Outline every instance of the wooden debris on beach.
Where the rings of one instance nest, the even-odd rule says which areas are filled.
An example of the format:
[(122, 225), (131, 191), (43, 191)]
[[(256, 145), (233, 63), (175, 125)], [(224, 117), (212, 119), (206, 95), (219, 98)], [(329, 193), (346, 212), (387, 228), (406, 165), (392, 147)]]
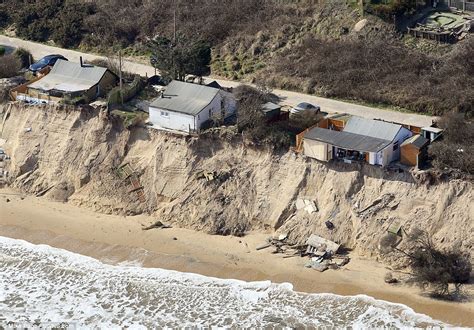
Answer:
[(298, 256), (301, 257), (309, 257), (310, 259), (305, 266), (322, 272), (328, 269), (338, 269), (346, 265), (350, 260), (349, 256), (337, 254), (340, 249), (341, 245), (316, 235), (311, 235), (304, 245), (292, 243), (289, 239), (288, 233), (283, 233), (276, 237), (270, 237), (262, 244), (256, 247), (257, 251), (271, 247), (275, 248), (270, 252), (273, 254), (283, 254), (284, 259)]
[(319, 236), (313, 234), (307, 239), (306, 244), (308, 245), (308, 249), (313, 248), (319, 251), (325, 251), (332, 254), (336, 254), (340, 247), (340, 244), (338, 244), (329, 240), (323, 238)]
[(257, 252), (259, 250), (261, 250), (267, 248), (271, 246), (272, 246), (272, 244), (267, 242), (268, 243), (264, 243), (256, 247)]
[(43, 196), (55, 186), (56, 185), (53, 185), (47, 188), (42, 190), (35, 195), (35, 197), (41, 197)]
[(164, 229), (171, 228), (171, 226), (164, 224), (160, 221), (158, 221), (153, 224), (149, 226), (142, 228), (142, 230), (148, 230), (157, 228), (158, 229)]

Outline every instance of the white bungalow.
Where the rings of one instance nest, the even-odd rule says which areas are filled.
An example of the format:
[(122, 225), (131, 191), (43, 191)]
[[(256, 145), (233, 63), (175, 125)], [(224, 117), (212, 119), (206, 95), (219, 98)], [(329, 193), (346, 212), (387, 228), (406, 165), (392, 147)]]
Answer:
[(212, 118), (226, 118), (234, 114), (236, 110), (236, 103), (232, 94), (221, 89), (196, 84), (177, 81), (172, 81), (166, 88), (163, 94), (152, 102), (149, 108), (149, 118), (154, 127), (187, 132), (192, 132), (199, 131), (203, 123)]

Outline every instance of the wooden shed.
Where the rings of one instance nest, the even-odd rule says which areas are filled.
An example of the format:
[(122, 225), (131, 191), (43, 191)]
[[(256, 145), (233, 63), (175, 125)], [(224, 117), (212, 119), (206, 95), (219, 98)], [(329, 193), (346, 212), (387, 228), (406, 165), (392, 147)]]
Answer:
[(400, 160), (402, 164), (410, 166), (414, 166), (418, 167), (422, 163), (425, 158), (428, 144), (429, 144), (429, 140), (420, 135), (415, 135), (410, 138), (404, 141), (401, 145), (401, 158)]
[(262, 105), (262, 111), (267, 121), (275, 121), (279, 119), (281, 111), (281, 106), (277, 104), (270, 102), (268, 102)]

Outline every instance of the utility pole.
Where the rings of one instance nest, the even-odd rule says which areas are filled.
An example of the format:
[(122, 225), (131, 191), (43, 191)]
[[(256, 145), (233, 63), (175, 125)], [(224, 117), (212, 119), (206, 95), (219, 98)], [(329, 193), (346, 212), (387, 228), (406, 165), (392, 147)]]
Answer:
[[(174, 7), (173, 16), (174, 17), (173, 22), (173, 43), (172, 48), (176, 47), (176, 25), (177, 25), (176, 21), (176, 17), (177, 5), (176, 0), (173, 0)], [(175, 57), (174, 59), (175, 53), (175, 49), (172, 49), (172, 58), (174, 75), (173, 79), (176, 79), (177, 73), (175, 63)]]
[(122, 73), (122, 61), (121, 50), (119, 50), (119, 73), (120, 91), (121, 103), (123, 106), (123, 90)]
[(176, 19), (176, 13), (177, 7), (176, 0), (174, 0), (174, 24), (173, 22), (174, 26), (174, 30), (173, 28), (174, 33), (173, 35), (174, 43), (176, 43), (176, 22), (177, 24)]

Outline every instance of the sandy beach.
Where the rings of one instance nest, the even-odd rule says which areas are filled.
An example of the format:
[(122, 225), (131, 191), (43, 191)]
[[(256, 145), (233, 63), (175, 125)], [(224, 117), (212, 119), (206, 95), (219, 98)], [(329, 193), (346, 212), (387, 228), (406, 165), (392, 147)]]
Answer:
[[(68, 204), (54, 202), (41, 198), (23, 195), (9, 189), (0, 189), (0, 235), (25, 240), (37, 244), (46, 244), (96, 258), (104, 262), (114, 264), (126, 262), (147, 267), (156, 267), (200, 274), (213, 277), (241, 279), (246, 281), (267, 280), (274, 282), (289, 282), (293, 284), (296, 291), (321, 293), (328, 292), (343, 295), (365, 294), (376, 298), (407, 305), (419, 313), (425, 314), (453, 325), (474, 326), (474, 302), (457, 303), (434, 300), (426, 297), (416, 288), (386, 284), (383, 279), (388, 269), (382, 264), (351, 254), (351, 262), (340, 270), (329, 270), (323, 273), (304, 268), (305, 259), (298, 257), (283, 259), (281, 255), (272, 255), (270, 249), (256, 251), (255, 247), (262, 243), (270, 234), (250, 233), (244, 237), (213, 236), (198, 232), (179, 228), (142, 230), (143, 226), (155, 220), (146, 216), (124, 217), (100, 214)], [(472, 285), (468, 289), (472, 292)]]

